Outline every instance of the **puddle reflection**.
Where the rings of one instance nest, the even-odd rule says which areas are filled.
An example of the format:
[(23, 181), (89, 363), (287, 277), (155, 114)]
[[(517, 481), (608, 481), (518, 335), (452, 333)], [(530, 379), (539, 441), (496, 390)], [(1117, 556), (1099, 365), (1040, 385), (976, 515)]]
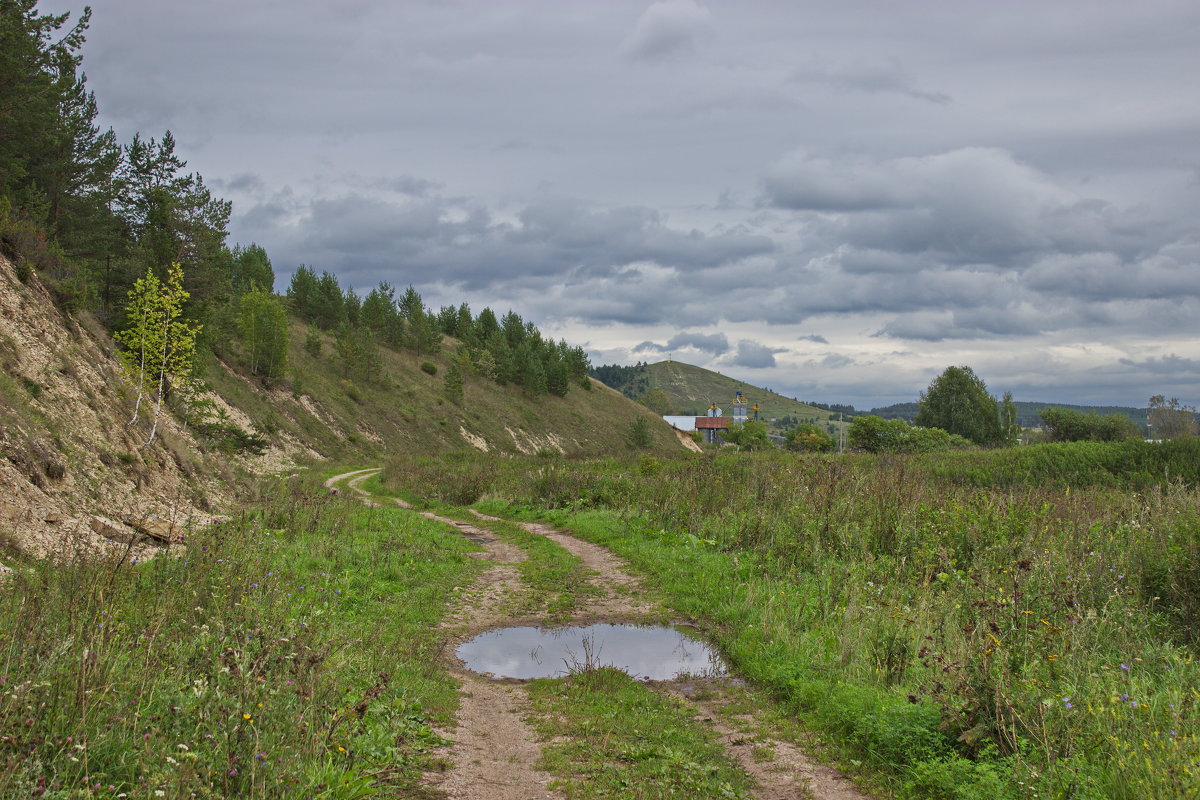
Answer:
[(461, 644), (456, 652), (471, 670), (496, 677), (522, 679), (560, 677), (589, 666), (613, 666), (640, 680), (672, 680), (682, 676), (724, 676), (728, 671), (717, 653), (707, 645), (671, 627), (605, 624), (564, 628), (512, 627), (487, 632)]

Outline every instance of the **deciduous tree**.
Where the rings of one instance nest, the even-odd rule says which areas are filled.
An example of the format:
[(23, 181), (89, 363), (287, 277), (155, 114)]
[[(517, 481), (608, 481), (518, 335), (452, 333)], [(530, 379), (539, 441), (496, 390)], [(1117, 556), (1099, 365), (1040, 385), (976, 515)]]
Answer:
[(119, 358), (136, 390), (135, 408), (129, 424), (135, 424), (143, 399), (153, 404), (151, 427), (143, 447), (153, 441), (166, 397), (172, 392), (186, 402), (196, 390), (192, 377), (196, 338), (201, 328), (183, 317), (183, 306), (189, 295), (183, 287), (183, 270), (178, 262), (168, 268), (165, 281), (160, 282), (152, 269), (136, 282), (129, 294), (128, 326), (113, 337), (124, 347)]
[(240, 298), (238, 326), (248, 366), (253, 374), (259, 375), (268, 381), (280, 378), (286, 369), (288, 340), (288, 318), (281, 302), (271, 294), (253, 285), (251, 289)]
[(985, 384), (968, 366), (956, 367), (949, 367), (922, 393), (915, 424), (921, 427), (938, 428), (963, 437), (981, 446), (994, 446), (1004, 443), (1005, 435), (1000, 423), (999, 411), (995, 398), (989, 395)]

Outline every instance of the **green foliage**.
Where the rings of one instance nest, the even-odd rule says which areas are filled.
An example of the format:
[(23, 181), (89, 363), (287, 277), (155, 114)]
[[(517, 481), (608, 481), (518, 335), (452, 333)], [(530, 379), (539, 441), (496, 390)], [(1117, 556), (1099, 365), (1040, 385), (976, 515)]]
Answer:
[(1117, 414), (1103, 416), (1062, 408), (1047, 408), (1041, 412), (1041, 418), (1048, 430), (1051, 440), (1057, 442), (1090, 441), (1118, 441), (1139, 437), (1139, 430), (1125, 415)]
[(903, 419), (885, 419), (872, 415), (854, 417), (848, 428), (847, 443), (850, 448), (871, 453), (924, 453), (969, 448), (973, 446), (969, 440), (937, 428), (925, 428), (909, 426)]
[(1018, 422), (1018, 411), (1011, 392), (1005, 392), (999, 408), (1000, 428), (1003, 445), (1010, 446), (1018, 444), (1022, 433), (1022, 428)]
[(655, 413), (663, 416), (676, 414), (678, 409), (668, 394), (663, 389), (655, 387), (651, 389), (643, 394), (639, 399), (641, 403), (649, 408)]
[(801, 452), (827, 452), (832, 450), (835, 443), (833, 437), (820, 427), (811, 423), (803, 423), (789, 430), (785, 437), (785, 449)]
[(119, 556), (98, 560), (36, 562), (14, 574), (0, 598), (0, 672), (9, 677), (0, 709), (0, 729), (22, 733), (2, 741), (4, 795), (80, 797), (89, 793), (155, 797), (375, 796), (412, 797), (421, 795), (422, 772), (437, 766), (431, 750), (444, 742), (431, 728), (449, 723), (457, 694), (453, 680), (428, 665), (442, 644), (437, 624), (455, 587), (469, 584), (479, 565), (465, 555), (471, 545), (447, 527), (398, 510), (370, 509), (286, 484), (265, 503), (242, 509), (234, 522), (202, 530), (179, 530), (187, 550), (144, 563)]
[(128, 327), (113, 337), (123, 348), (120, 354), (121, 363), (135, 390), (136, 398), (131, 424), (136, 420), (143, 398), (153, 403), (152, 421), (146, 444), (153, 440), (163, 405), (169, 392), (185, 402), (196, 391), (192, 379), (196, 337), (201, 327), (191, 323), (183, 315), (183, 305), (189, 295), (182, 287), (183, 271), (176, 262), (167, 271), (167, 280), (161, 283), (152, 270), (137, 281), (130, 293), (130, 302), (127, 312), (129, 320)]
[(735, 445), (741, 450), (746, 451), (764, 450), (773, 449), (774, 445), (768, 437), (766, 425), (762, 422), (750, 420), (743, 424), (732, 423), (727, 431), (721, 436), (727, 443)]
[(616, 800), (633, 796), (685, 800), (696, 798), (736, 800), (753, 797), (744, 772), (737, 768), (709, 728), (694, 718), (694, 710), (680, 701), (644, 686), (614, 667), (584, 668), (565, 680), (536, 680), (531, 686), (535, 727), (550, 743), (544, 747), (542, 766), (559, 776), (568, 796), (582, 800), (610, 798)]
[(464, 397), (464, 380), (462, 372), (457, 363), (452, 363), (444, 377), (444, 386), (443, 391), (447, 400), (457, 405), (462, 405)]
[(428, 361), (423, 361), (420, 365), (421, 371), (431, 376), (436, 375), (438, 370), (436, 365), (432, 362)]
[(289, 330), (287, 314), (280, 300), (268, 292), (258, 288), (258, 284), (252, 284), (250, 289), (239, 300), (239, 331), (248, 366), (251, 372), (269, 381), (281, 378), (286, 371)]
[(603, 365), (595, 367), (589, 370), (589, 374), (606, 385), (620, 392), (631, 399), (635, 399), (644, 395), (651, 390), (650, 378), (646, 371), (647, 366), (643, 361), (631, 366), (611, 365)]
[(191, 428), (196, 434), (216, 447), (220, 452), (230, 455), (262, 455), (270, 443), (269, 439), (260, 433), (246, 431), (226, 418), (209, 419), (193, 422)]
[(1170, 439), (1187, 436), (1196, 436), (1198, 429), (1197, 415), (1195, 406), (1182, 405), (1178, 398), (1167, 399), (1162, 395), (1154, 395), (1149, 400), (1149, 423), (1152, 437), (1156, 439)]
[(318, 358), (321, 354), (323, 344), (323, 340), (319, 331), (315, 328), (309, 327), (306, 332), (303, 346), (306, 352), (313, 358)]
[(0, 143), (0, 239), (16, 263), (25, 280), (37, 268), (61, 307), (70, 311), (93, 306), (105, 322), (121, 318), (121, 300), (144, 271), (177, 261), (184, 267), (190, 300), (187, 313), (195, 320), (207, 320), (222, 307), (247, 272), (266, 284), (270, 265), (260, 247), (231, 253), (225, 245), (231, 204), (213, 196), (198, 173), (186, 171), (169, 130), (159, 140), (135, 134), (131, 142), (121, 147), (112, 131), (97, 127), (98, 105), (82, 73), (80, 52), (91, 16), (87, 8), (72, 25), (68, 15), (38, 14), (36, 0), (9, 0), (0, 4), (0, 114), (4, 114)]
[(930, 473), (939, 478), (965, 485), (981, 487), (1009, 487), (1031, 489), (1043, 487), (1089, 487), (1098, 486), (1144, 489), (1169, 485), (1171, 481), (1200, 486), (1200, 440), (1191, 437), (1161, 442), (1140, 441), (1051, 443), (1034, 445), (994, 454), (965, 453), (942, 457), (930, 465)]
[(640, 450), (649, 448), (652, 442), (651, 431), (646, 417), (638, 416), (631, 424), (626, 434), (626, 442), (631, 449)]
[[(488, 511), (502, 513), (557, 504), (561, 512), (533, 512), (611, 549), (649, 577), (678, 614), (702, 621), (739, 673), (775, 697), (847, 757), (877, 772), (888, 790), (906, 798), (1183, 797), (1196, 786), (1187, 772), (1200, 754), (1193, 694), (1200, 674), (1193, 652), (1200, 633), (1200, 583), (1194, 573), (1200, 550), (1196, 440), (1164, 442), (1076, 443), (907, 457), (750, 455), (724, 452), (667, 460), (654, 470), (639, 470), (636, 457), (560, 462), (551, 469), (534, 459), (490, 458), (489, 498)], [(948, 464), (1003, 464), (1037, 451), (1090, 455), (1124, 453), (1127, 473), (1103, 488), (1081, 483), (1029, 482), (981, 488), (955, 483), (937, 470)], [(1190, 480), (1137, 486), (1138, 457), (1190, 468)]]
[(968, 366), (947, 368), (921, 395), (920, 406), (915, 421), (918, 427), (937, 428), (961, 436), (981, 446), (994, 446), (1004, 443), (1007, 433), (1001, 426), (998, 404), (987, 392), (986, 385)]
[(238, 245), (232, 251), (232, 264), (231, 285), (235, 294), (242, 294), (258, 287), (268, 293), (273, 293), (275, 275), (271, 262), (265, 250), (259, 245), (252, 243), (245, 247)]
[(334, 344), (334, 348), (340, 362), (343, 375), (348, 378), (355, 378), (370, 383), (380, 383), (383, 378), (382, 362), (374, 335), (367, 328), (353, 327), (347, 324), (342, 326), (337, 333)]

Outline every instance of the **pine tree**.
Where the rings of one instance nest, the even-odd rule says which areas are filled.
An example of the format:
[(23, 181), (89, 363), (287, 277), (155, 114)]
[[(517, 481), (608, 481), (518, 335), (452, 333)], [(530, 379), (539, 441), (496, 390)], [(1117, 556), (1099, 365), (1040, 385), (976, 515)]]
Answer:
[(444, 394), (449, 401), (460, 406), (463, 404), (464, 391), (464, 380), (462, 372), (457, 362), (451, 364), (444, 377)]

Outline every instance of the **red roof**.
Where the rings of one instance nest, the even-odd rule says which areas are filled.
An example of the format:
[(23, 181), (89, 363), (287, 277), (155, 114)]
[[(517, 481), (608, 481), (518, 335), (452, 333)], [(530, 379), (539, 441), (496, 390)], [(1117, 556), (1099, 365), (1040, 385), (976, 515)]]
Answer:
[(701, 430), (721, 430), (728, 429), (730, 420), (728, 417), (696, 417), (696, 429)]

